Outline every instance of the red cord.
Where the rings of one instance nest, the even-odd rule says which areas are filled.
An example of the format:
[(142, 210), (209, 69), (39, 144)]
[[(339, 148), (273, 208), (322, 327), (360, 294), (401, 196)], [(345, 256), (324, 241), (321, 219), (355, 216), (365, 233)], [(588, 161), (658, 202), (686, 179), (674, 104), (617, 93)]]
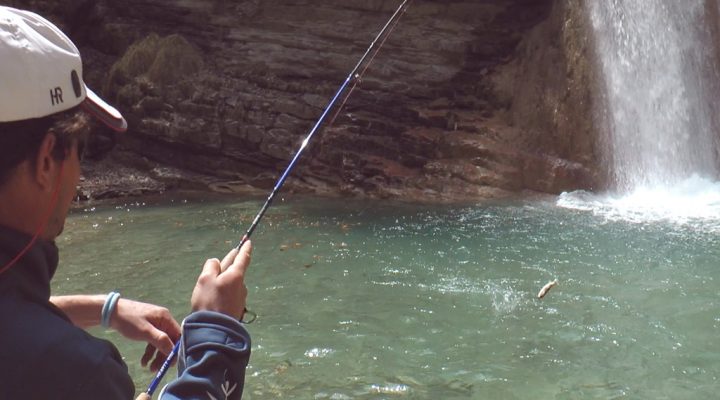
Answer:
[(61, 164), (60, 173), (58, 179), (57, 185), (54, 191), (52, 201), (47, 211), (44, 219), (41, 223), (33, 237), (25, 247), (10, 261), (0, 269), (0, 275), (7, 271), (9, 269), (15, 264), (30, 250), (47, 226), (53, 210), (57, 204), (61, 183), (60, 181), (63, 175), (65, 163), (64, 160)]

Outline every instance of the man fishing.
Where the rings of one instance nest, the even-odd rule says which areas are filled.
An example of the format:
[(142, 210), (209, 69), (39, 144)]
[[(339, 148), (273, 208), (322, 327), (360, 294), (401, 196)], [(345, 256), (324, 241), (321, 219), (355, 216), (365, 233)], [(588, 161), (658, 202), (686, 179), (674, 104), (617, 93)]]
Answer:
[(54, 242), (61, 232), (79, 181), (81, 156), (90, 131), (90, 117), (118, 132), (126, 131), (127, 124), (119, 112), (104, 102), (85, 86), (82, 77), (82, 62), (77, 48), (54, 24), (33, 13), (0, 5), (0, 399), (133, 399), (134, 386), (118, 350), (111, 343), (89, 335), (83, 328), (99, 325), (112, 328), (130, 339), (148, 342), (148, 346), (141, 362), (156, 371), (164, 356), (172, 351), (174, 341), (181, 341), (178, 377), (164, 388), (160, 399), (241, 399), (246, 368), (250, 354), (250, 336), (239, 321), (245, 312), (247, 290), (244, 284), (244, 275), (250, 261), (251, 245), (248, 241), (239, 249), (234, 249), (221, 261), (212, 258), (205, 263), (191, 297), (192, 312), (180, 327), (165, 308), (121, 298), (119, 293), (50, 297), (50, 282), (59, 264), (58, 250)]

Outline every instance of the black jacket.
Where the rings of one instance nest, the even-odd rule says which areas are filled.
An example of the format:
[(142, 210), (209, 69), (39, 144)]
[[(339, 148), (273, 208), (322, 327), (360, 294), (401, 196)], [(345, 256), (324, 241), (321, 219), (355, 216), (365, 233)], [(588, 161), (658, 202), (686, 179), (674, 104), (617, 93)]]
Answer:
[[(134, 398), (134, 385), (118, 351), (110, 342), (96, 338), (74, 325), (64, 313), (50, 302), (50, 282), (58, 264), (58, 250), (54, 243), (38, 240), (19, 262), (0, 275), (0, 399), (107, 400), (130, 400)], [(179, 378), (169, 384), (161, 399), (213, 398), (220, 399), (239, 399), (242, 394), (246, 367), (250, 356), (250, 336), (239, 322), (225, 315), (211, 312), (197, 312), (190, 315), (183, 324), (183, 344), (181, 348)], [(30, 236), (0, 226), (0, 269), (17, 255), (31, 240)]]
[[(71, 323), (67, 316), (50, 302), (50, 282), (58, 263), (58, 251), (54, 243), (39, 240), (19, 261), (0, 276), (0, 376), (0, 399), (132, 399), (134, 392), (134, 386), (118, 351), (110, 342), (96, 338)], [(0, 266), (4, 266), (22, 250), (31, 240), (30, 236), (0, 227)]]

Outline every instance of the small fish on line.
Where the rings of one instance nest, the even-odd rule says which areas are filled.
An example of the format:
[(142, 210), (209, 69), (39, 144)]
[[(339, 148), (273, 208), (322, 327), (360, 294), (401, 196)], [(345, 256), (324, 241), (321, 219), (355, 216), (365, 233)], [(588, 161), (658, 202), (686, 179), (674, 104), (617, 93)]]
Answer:
[(558, 284), (558, 280), (554, 280), (550, 282), (549, 282), (544, 286), (541, 288), (537, 295), (538, 299), (542, 299), (550, 290), (552, 288)]

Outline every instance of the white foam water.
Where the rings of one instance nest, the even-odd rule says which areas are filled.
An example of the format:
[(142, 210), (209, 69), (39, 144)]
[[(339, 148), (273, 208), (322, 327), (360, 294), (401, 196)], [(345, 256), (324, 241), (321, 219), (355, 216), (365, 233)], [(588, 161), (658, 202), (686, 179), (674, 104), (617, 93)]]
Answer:
[(716, 227), (720, 226), (720, 182), (710, 180), (696, 175), (692, 176), (672, 187), (662, 186), (641, 186), (629, 193), (623, 194), (595, 194), (584, 191), (578, 191), (560, 194), (556, 204), (562, 208), (588, 211), (611, 220), (622, 220), (632, 222), (666, 221), (679, 224), (692, 224)]

